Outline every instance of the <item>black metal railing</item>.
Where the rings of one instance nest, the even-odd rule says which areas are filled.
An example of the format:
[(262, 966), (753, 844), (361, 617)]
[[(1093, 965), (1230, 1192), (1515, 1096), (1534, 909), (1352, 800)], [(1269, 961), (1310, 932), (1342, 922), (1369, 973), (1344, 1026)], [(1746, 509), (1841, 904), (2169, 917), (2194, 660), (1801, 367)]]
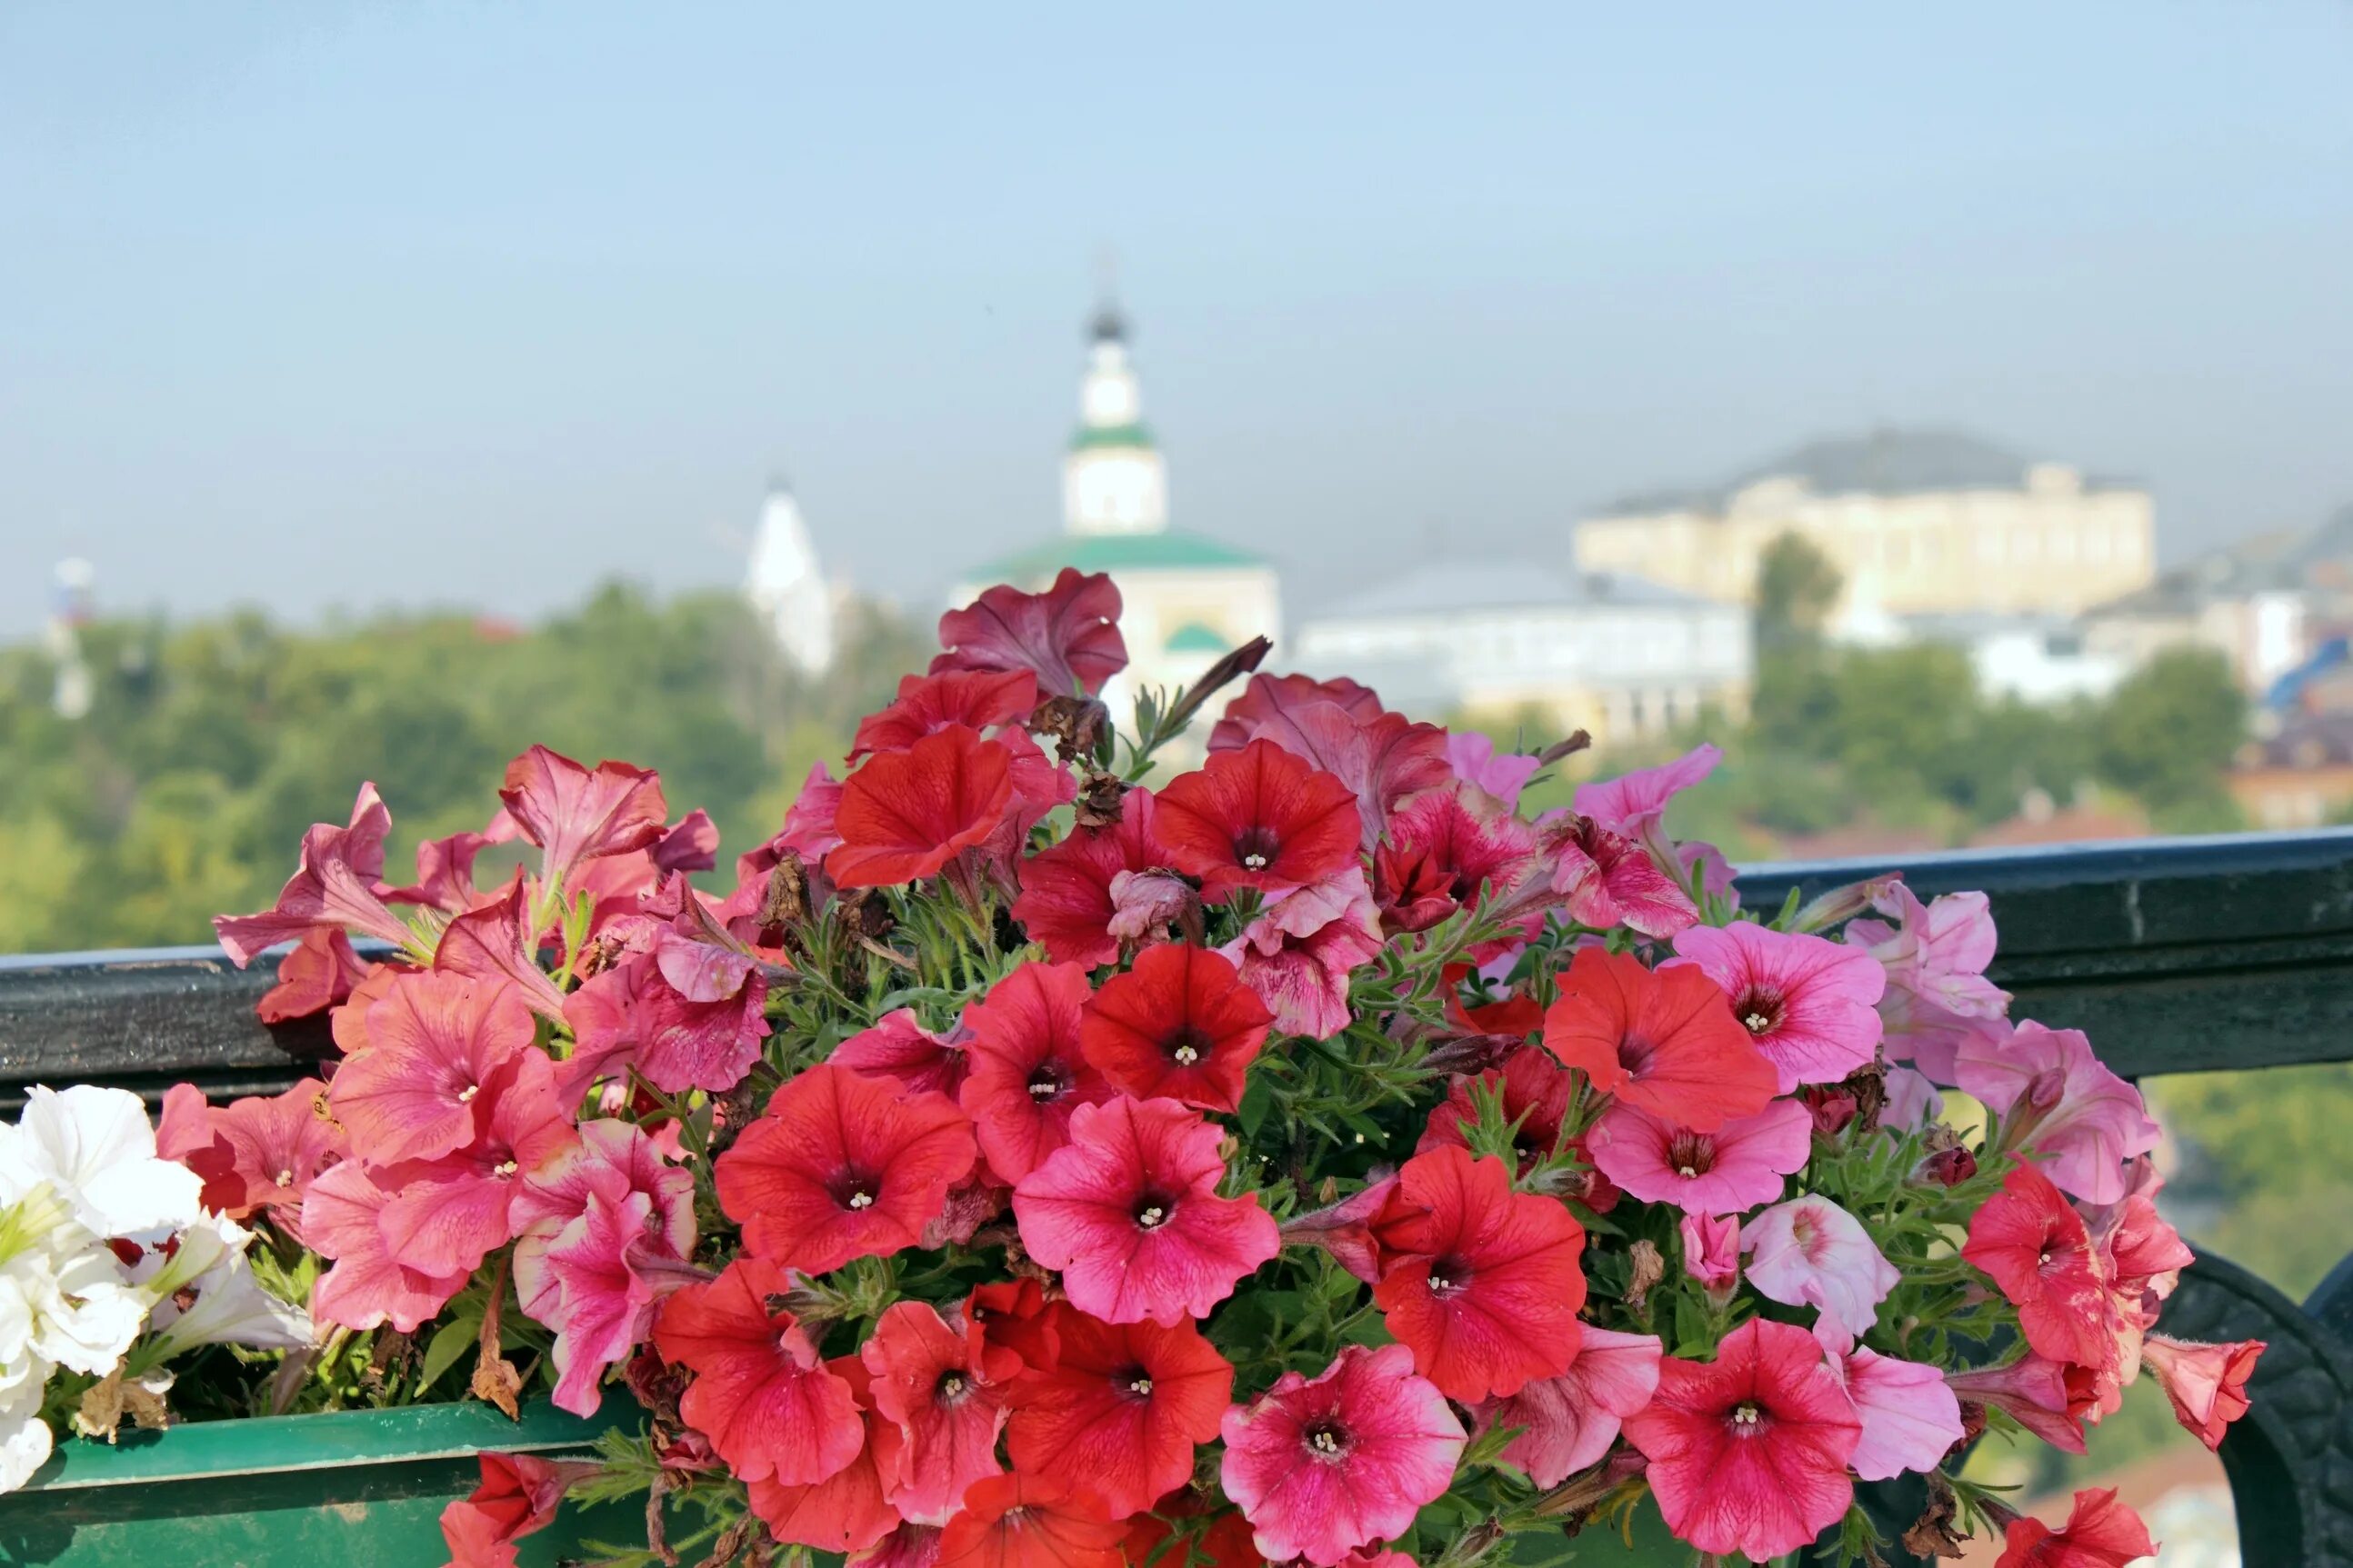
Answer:
[[(1915, 858), (1900, 865), (1919, 894), (1978, 888), (1990, 894), (2002, 947), (1992, 977), (2015, 994), (2014, 1015), (2090, 1032), (2104, 1059), (2126, 1077), (2353, 1059), (2353, 829), (2290, 836), (2237, 836)], [(158, 1095), (173, 1081), (193, 1081), (216, 1097), (282, 1089), (332, 1047), (317, 1019), (271, 1029), (258, 1022), (253, 1004), (273, 981), (266, 967), (241, 973), (211, 947), (0, 958), (0, 1105), (16, 1101), (33, 1082), (100, 1081)], [(2300, 1304), (2221, 1258), (2202, 1252), (2168, 1308), (2166, 1330), (2187, 1338), (2269, 1341), (2253, 1383), (2253, 1411), (2232, 1428), (2221, 1452), (2236, 1500), (2242, 1561), (2266, 1568), (2353, 1564), (2353, 1257)], [(1862, 860), (1754, 868), (1739, 878), (1748, 905), (1769, 910), (1794, 886), (1808, 894), (1899, 866)], [(2315, 1215), (2316, 1224), (2345, 1224), (2348, 1215)]]

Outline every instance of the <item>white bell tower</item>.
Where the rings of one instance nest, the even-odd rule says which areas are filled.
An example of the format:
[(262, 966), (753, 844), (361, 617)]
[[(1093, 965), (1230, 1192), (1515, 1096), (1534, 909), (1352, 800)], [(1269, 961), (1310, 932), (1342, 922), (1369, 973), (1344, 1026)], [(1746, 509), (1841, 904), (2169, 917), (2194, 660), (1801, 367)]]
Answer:
[(1128, 326), (1116, 307), (1107, 298), (1091, 323), (1089, 357), (1082, 385), (1080, 422), (1064, 461), (1065, 520), (1068, 532), (1091, 535), (1154, 533), (1166, 530), (1168, 514), (1165, 463), (1142, 416), (1139, 384), (1127, 349)]
[(769, 619), (777, 642), (790, 662), (805, 676), (821, 675), (831, 667), (836, 653), (831, 588), (822, 575), (811, 538), (789, 484), (779, 479), (771, 480), (750, 558), (745, 586), (746, 596)]

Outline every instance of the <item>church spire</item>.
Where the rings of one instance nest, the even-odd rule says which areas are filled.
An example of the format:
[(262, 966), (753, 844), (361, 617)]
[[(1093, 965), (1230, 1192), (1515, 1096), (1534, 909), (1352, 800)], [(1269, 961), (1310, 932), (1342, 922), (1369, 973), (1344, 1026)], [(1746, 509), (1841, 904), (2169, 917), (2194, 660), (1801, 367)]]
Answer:
[(1068, 531), (1085, 534), (1129, 534), (1164, 531), (1167, 525), (1166, 481), (1164, 462), (1142, 417), (1140, 384), (1128, 353), (1129, 324), (1116, 304), (1106, 270), (1101, 301), (1092, 319), (1088, 359), (1081, 387), (1080, 424), (1065, 459), (1065, 517)]

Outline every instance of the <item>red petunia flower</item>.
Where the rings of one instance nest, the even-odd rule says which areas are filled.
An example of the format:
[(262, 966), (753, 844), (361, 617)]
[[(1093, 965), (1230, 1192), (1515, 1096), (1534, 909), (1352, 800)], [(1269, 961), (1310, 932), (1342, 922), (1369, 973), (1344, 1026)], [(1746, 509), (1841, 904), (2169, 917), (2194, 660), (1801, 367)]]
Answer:
[(1229, 1408), (1220, 1426), (1226, 1446), (1220, 1471), (1224, 1489), (1253, 1525), (1256, 1546), (1270, 1563), (1302, 1557), (1315, 1564), (1336, 1565), (1366, 1542), (1401, 1536), (1421, 1508), (1447, 1491), (1468, 1437), (1437, 1388), (1413, 1372), (1411, 1352), (1393, 1343), (1374, 1349), (1351, 1344), (1314, 1381), (1288, 1371), (1256, 1402)]
[(1238, 750), (1271, 729), (1279, 732), (1298, 710), (1316, 702), (1333, 702), (1356, 721), (1369, 723), (1386, 710), (1377, 692), (1345, 676), (1319, 682), (1303, 674), (1272, 675), (1253, 673), (1241, 693), (1230, 700), (1210, 733), (1207, 749), (1212, 752)]
[(1077, 1108), (1112, 1099), (1114, 1090), (1082, 1054), (1082, 1012), (1091, 994), (1085, 971), (1077, 965), (1032, 963), (1016, 968), (965, 1013), (965, 1026), (973, 1032), (965, 1051), (971, 1066), (957, 1093), (991, 1168), (1005, 1181), (1018, 1182), (1069, 1140), (1069, 1125)]
[(2229, 1426), (2251, 1408), (2246, 1385), (2267, 1342), (2255, 1341), (2219, 1343), (2180, 1341), (2159, 1335), (2148, 1335), (2142, 1347), (2142, 1363), (2155, 1376), (2169, 1400), (2179, 1423), (2211, 1449), (2217, 1449)]
[(1016, 1280), (988, 1282), (974, 1287), (964, 1302), (964, 1319), (978, 1328), (989, 1343), (1013, 1351), (1031, 1372), (1051, 1369), (1059, 1356), (1059, 1344), (1042, 1286), (1036, 1278), (1025, 1277)]
[(1027, 1474), (1082, 1476), (1116, 1518), (1141, 1512), (1191, 1479), (1197, 1445), (1215, 1441), (1231, 1392), (1234, 1370), (1191, 1322), (1106, 1324), (1063, 1302), (1050, 1310), (1059, 1356), (1052, 1367), (1026, 1373), (1015, 1384), (1008, 1438), (1013, 1467)]
[(938, 625), (938, 637), (945, 651), (932, 659), (931, 675), (955, 670), (993, 671), (1027, 670), (1036, 677), (1040, 689), (1051, 696), (1071, 696), (1099, 689), (1128, 663), (1126, 650), (1117, 623), (1123, 607), (1119, 589), (1106, 574), (1085, 575), (1065, 566), (1047, 591), (1029, 594), (1002, 584), (984, 591), (972, 605), (944, 613)]
[(1962, 1258), (1991, 1277), (2019, 1313), (2021, 1330), (2032, 1350), (2051, 1359), (2094, 1368), (2106, 1366), (2115, 1357), (2116, 1310), (2085, 1220), (2037, 1168), (2021, 1163), (1971, 1219)]
[(2005, 1548), (1994, 1568), (2122, 1568), (2153, 1555), (2158, 1550), (2144, 1523), (2132, 1510), (2119, 1502), (2114, 1489), (2091, 1489), (2076, 1491), (2066, 1524), (2058, 1531), (2030, 1516), (2014, 1519), (2007, 1525)]
[(1502, 1066), (1473, 1077), (1457, 1076), (1450, 1084), (1448, 1098), (1433, 1110), (1415, 1149), (1418, 1154), (1446, 1145), (1467, 1148), (1466, 1126), (1473, 1117), (1473, 1089), (1480, 1086), (1500, 1094), (1503, 1114), (1518, 1124), (1513, 1145), (1523, 1172), (1556, 1151), (1570, 1103), (1574, 1079), (1553, 1058), (1541, 1050), (1523, 1047), (1505, 1058)]
[(362, 784), (347, 826), (316, 823), (303, 836), (298, 870), (281, 889), (272, 909), (247, 916), (218, 916), (211, 922), (223, 947), (240, 969), (265, 950), (280, 942), (301, 939), (315, 929), (355, 930), (401, 946), (412, 940), (409, 929), (375, 891), (384, 866), (384, 847), (392, 819), (372, 783)]
[(1518, 881), (1536, 860), (1535, 831), (1494, 797), (1473, 785), (1453, 781), (1407, 797), (1388, 817), (1386, 837), (1375, 847), (1373, 884), (1386, 930), (1393, 932), (1423, 931), (1479, 899), (1482, 886), (1497, 896)]
[(1449, 1397), (1466, 1403), (1515, 1393), (1529, 1380), (1560, 1374), (1576, 1354), (1586, 1284), (1578, 1263), (1585, 1234), (1562, 1203), (1554, 1198), (1513, 1191), (1512, 1173), (1500, 1159), (1473, 1159), (1466, 1149), (1442, 1146), (1408, 1160), (1375, 1236), (1394, 1257), (1373, 1292), (1391, 1335), (1412, 1350), (1416, 1368)]
[(1029, 715), (1039, 705), (1036, 677), (1025, 669), (997, 671), (954, 671), (926, 676), (906, 675), (900, 681), (896, 701), (860, 721), (849, 757), (852, 762), (868, 753), (905, 749), (924, 736), (955, 724), (983, 731)]
[(936, 1568), (1124, 1568), (1120, 1546), (1127, 1532), (1126, 1521), (1111, 1519), (1102, 1501), (1073, 1479), (1015, 1472), (979, 1481), (965, 1496), (964, 1509), (946, 1522), (940, 1533)]
[(463, 1146), (476, 1134), (471, 1103), (498, 1066), (533, 1047), (534, 1026), (528, 1008), (513, 987), (442, 973), (401, 973), (366, 1010), (366, 1046), (345, 1058), (329, 1087), (329, 1100), (359, 1160), (373, 1166), (438, 1157)]
[(1013, 1202), (1022, 1245), (1038, 1262), (1061, 1271), (1068, 1299), (1082, 1310), (1110, 1323), (1154, 1321), (1167, 1325), (1203, 1316), (1282, 1247), (1276, 1226), (1253, 1193), (1239, 1198), (1220, 1198), (1215, 1190), (1226, 1169), (1218, 1151), (1225, 1131), (1175, 1101), (1117, 1099), (1098, 1106), (1081, 1106), (1071, 1118), (1070, 1142), (1018, 1184)]
[(901, 1516), (885, 1499), (876, 1458), (877, 1428), (889, 1425), (875, 1415), (871, 1400), (871, 1376), (860, 1357), (851, 1354), (828, 1361), (825, 1369), (849, 1385), (864, 1431), (863, 1446), (851, 1463), (819, 1482), (788, 1485), (772, 1478), (749, 1483), (749, 1505), (776, 1542), (835, 1553), (858, 1552), (875, 1545), (902, 1525)]
[(762, 1114), (714, 1163), (721, 1208), (742, 1226), (748, 1250), (805, 1273), (824, 1273), (859, 1257), (885, 1256), (917, 1244), (925, 1225), (939, 1212), (948, 1189), (971, 1171), (976, 1154), (969, 1119), (943, 1095), (902, 1092), (894, 1083), (870, 1079), (840, 1068), (820, 1065), (806, 1068), (780, 1089)]
[(1011, 754), (1004, 744), (981, 739), (971, 728), (955, 724), (922, 738), (906, 749), (873, 756), (845, 782), (833, 824), (842, 841), (827, 858), (826, 869), (841, 888), (893, 886), (933, 876), (962, 850), (984, 843), (997, 828), (1012, 804)]
[(1240, 1106), (1250, 1066), (1268, 1036), (1273, 1016), (1254, 993), (1242, 984), (1232, 963), (1214, 951), (1172, 942), (1139, 953), (1131, 972), (1111, 978), (1084, 1007), (1079, 1042), (1085, 1058), (1118, 1090), (1138, 1100), (1165, 1096), (1198, 1108), (1230, 1113)]
[(158, 1133), (158, 1153), (184, 1163), (204, 1180), (203, 1206), (238, 1219), (264, 1213), (299, 1241), (301, 1207), (313, 1179), (349, 1152), (344, 1129), (329, 1113), (324, 1082), (306, 1077), (280, 1096), (240, 1098), (225, 1107), (208, 1107), (194, 1086), (177, 1085), (167, 1092)]
[(1323, 881), (1348, 868), (1357, 858), (1359, 833), (1355, 796), (1345, 783), (1270, 742), (1255, 741), (1237, 752), (1212, 753), (1202, 769), (1172, 779), (1158, 797), (1155, 827), (1178, 868), (1204, 879), (1204, 896), (1214, 901), (1247, 886), (1271, 896)]
[(1369, 852), (1389, 828), (1392, 811), (1409, 795), (1445, 784), (1453, 777), (1445, 750), (1446, 731), (1388, 710), (1359, 717), (1335, 701), (1306, 701), (1293, 706), (1257, 727), (1252, 738), (1275, 743), (1319, 771), (1340, 779), (1357, 799), (1360, 848)]
[(1001, 1472), (995, 1447), (1007, 1418), (1006, 1399), (1012, 1381), (1023, 1368), (1018, 1354), (989, 1343), (978, 1326), (951, 1327), (929, 1303), (902, 1300), (884, 1310), (860, 1352), (871, 1377), (874, 1409), (889, 1426), (877, 1431), (877, 1462), (886, 1498), (903, 1517), (920, 1522), (943, 1523), (975, 1481)]
[(1725, 1336), (1712, 1364), (1663, 1357), (1652, 1402), (1623, 1422), (1625, 1437), (1648, 1458), (1647, 1479), (1670, 1531), (1703, 1553), (1743, 1552), (1757, 1563), (1805, 1546), (1844, 1516), (1854, 1497), (1848, 1463), (1861, 1440), (1862, 1423), (1819, 1345), (1802, 1328), (1754, 1318)]
[(585, 1461), (551, 1461), (530, 1454), (479, 1453), (480, 1482), (469, 1497), (449, 1503), (440, 1514), (440, 1527), (452, 1558), (450, 1568), (513, 1568), (519, 1559), (513, 1542), (546, 1527), (554, 1519), (565, 1494), (573, 1484), (600, 1470), (598, 1463)]
[(664, 836), (667, 806), (657, 773), (614, 761), (600, 762), (594, 770), (543, 746), (534, 745), (510, 763), (500, 795), (512, 820), (525, 837), (543, 850), (539, 879), (544, 887), (567, 888), (572, 869), (583, 860), (633, 852), (649, 847)]
[(1581, 949), (1559, 982), (1559, 995), (1544, 1015), (1543, 1045), (1566, 1065), (1584, 1071), (1596, 1088), (1664, 1120), (1696, 1131), (1714, 1131), (1732, 1119), (1756, 1114), (1774, 1098), (1778, 1074), (1734, 1017), (1722, 992), (1695, 966), (1649, 971), (1633, 956), (1590, 946)]
[(937, 1092), (955, 1099), (969, 1069), (969, 1031), (960, 1025), (941, 1035), (924, 1029), (913, 1009), (902, 1007), (883, 1016), (875, 1025), (843, 1040), (827, 1059), (831, 1064), (869, 1077), (895, 1079), (912, 1092)]
[(1155, 797), (1140, 786), (1122, 796), (1118, 824), (1105, 828), (1076, 828), (1066, 837), (1018, 863), (1021, 891), (1011, 910), (1029, 939), (1042, 944), (1052, 960), (1092, 967), (1118, 960), (1122, 940), (1109, 929), (1119, 910), (1113, 883), (1122, 874), (1141, 875), (1172, 864), (1172, 853), (1157, 836)]
[(815, 1484), (839, 1473), (856, 1460), (864, 1440), (851, 1384), (825, 1366), (814, 1344), (791, 1311), (769, 1307), (770, 1299), (786, 1293), (787, 1279), (777, 1267), (757, 1257), (744, 1257), (708, 1283), (690, 1285), (667, 1299), (655, 1322), (653, 1341), (663, 1360), (697, 1374), (680, 1402), (681, 1415), (703, 1435), (735, 1478), (750, 1482), (772, 1479), (784, 1485)]
[(318, 1014), (345, 1000), (372, 967), (359, 956), (342, 928), (311, 927), (279, 963), (279, 982), (257, 1001), (256, 1014), (266, 1026)]
[(1187, 1493), (1152, 1512), (1139, 1512), (1130, 1519), (1124, 1549), (1128, 1564), (1150, 1564), (1156, 1568), (1265, 1568), (1265, 1561), (1256, 1550), (1250, 1524), (1238, 1511), (1226, 1508), (1196, 1531), (1189, 1521), (1199, 1517), (1202, 1510)]

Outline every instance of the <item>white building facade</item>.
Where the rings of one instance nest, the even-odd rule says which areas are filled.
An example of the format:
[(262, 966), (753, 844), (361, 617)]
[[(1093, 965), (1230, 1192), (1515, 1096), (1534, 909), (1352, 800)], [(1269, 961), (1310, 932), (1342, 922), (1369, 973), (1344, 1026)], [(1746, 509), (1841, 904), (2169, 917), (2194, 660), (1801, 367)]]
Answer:
[(751, 552), (744, 590), (748, 599), (769, 620), (774, 636), (789, 662), (804, 676), (819, 676), (830, 668), (837, 653), (833, 591), (822, 574), (810, 534), (789, 486), (778, 479), (771, 482)]

